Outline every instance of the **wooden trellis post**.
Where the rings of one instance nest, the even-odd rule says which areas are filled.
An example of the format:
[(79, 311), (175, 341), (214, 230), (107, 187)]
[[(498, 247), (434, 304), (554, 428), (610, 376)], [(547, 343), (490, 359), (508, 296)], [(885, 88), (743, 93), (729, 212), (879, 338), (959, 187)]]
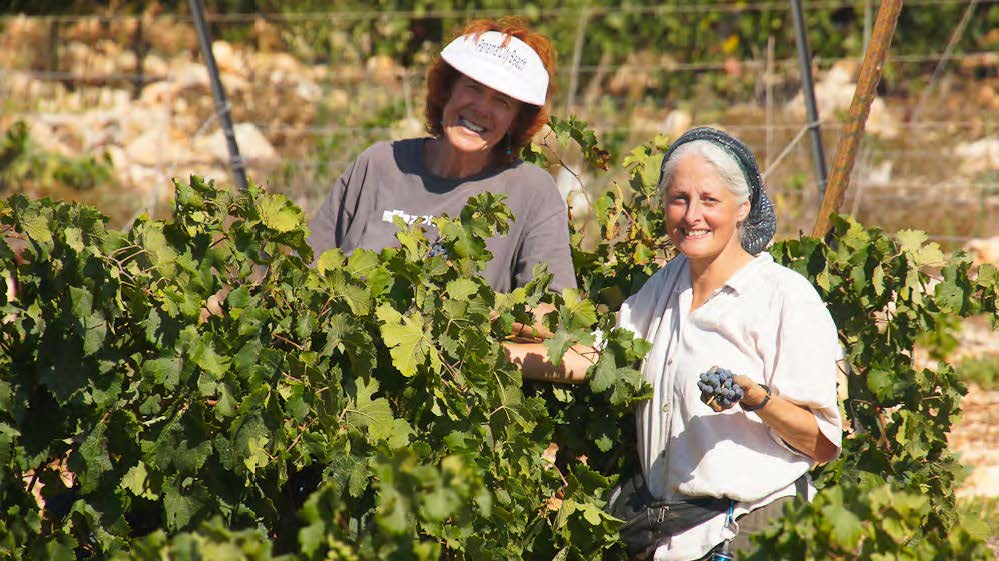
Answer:
[(829, 230), (831, 215), (838, 212), (842, 205), (872, 102), (876, 95), (876, 87), (880, 80), (884, 64), (902, 5), (902, 0), (884, 0), (880, 5), (869, 45), (863, 60), (857, 85), (851, 104), (845, 130), (839, 141), (827, 188), (825, 192), (813, 231), (814, 237), (824, 237)]

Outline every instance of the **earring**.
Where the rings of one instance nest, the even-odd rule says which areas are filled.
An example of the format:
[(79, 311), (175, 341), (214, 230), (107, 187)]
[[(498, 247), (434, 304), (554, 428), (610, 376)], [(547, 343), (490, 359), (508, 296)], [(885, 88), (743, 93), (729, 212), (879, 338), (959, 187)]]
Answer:
[(508, 134), (506, 137), (507, 142), (506, 143), (507, 145), (505, 151), (506, 155), (509, 156), (512, 154), (511, 143), (511, 138)]

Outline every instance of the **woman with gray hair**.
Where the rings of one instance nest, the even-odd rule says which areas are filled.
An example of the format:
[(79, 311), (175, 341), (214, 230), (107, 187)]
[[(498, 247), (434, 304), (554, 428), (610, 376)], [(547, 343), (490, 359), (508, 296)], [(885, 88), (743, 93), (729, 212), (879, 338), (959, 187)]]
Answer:
[[(653, 343), (641, 369), (654, 395), (636, 408), (640, 471), (614, 489), (607, 510), (626, 521), (620, 533), (634, 558), (662, 561), (707, 559), (749, 546), (748, 535), (780, 515), (782, 504), (798, 496), (807, 501), (814, 492), (807, 473), (815, 464), (832, 460), (840, 454), (842, 430), (836, 389), (837, 365), (842, 356), (834, 323), (816, 291), (803, 276), (774, 262), (765, 249), (776, 230), (776, 219), (753, 154), (741, 141), (721, 131), (705, 127), (689, 130), (674, 142), (663, 158), (659, 185), (666, 211), (669, 235), (680, 255), (665, 265), (620, 310), (617, 323)], [(543, 344), (509, 344), (506, 351), (530, 379), (577, 382), (583, 380), (597, 350), (574, 348), (557, 368), (547, 361)]]

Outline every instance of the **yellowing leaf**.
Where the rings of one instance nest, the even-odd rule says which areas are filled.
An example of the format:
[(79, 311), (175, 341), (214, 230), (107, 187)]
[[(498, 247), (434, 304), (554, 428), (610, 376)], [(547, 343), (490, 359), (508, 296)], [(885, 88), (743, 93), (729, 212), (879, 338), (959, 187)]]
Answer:
[[(873, 271), (871, 281), (872, 286), (876, 294), (880, 296), (885, 292), (885, 277), (883, 268), (880, 266), (876, 266)], [(827, 289), (828, 291), (828, 287), (823, 287)]]
[(248, 456), (244, 458), (243, 462), (246, 467), (251, 473), (255, 472), (256, 468), (267, 465), (270, 459), (266, 449), (269, 439), (267, 436), (254, 436), (249, 438), (247, 442)]
[(588, 329), (597, 321), (596, 310), (592, 301), (582, 298), (579, 289), (565, 289), (562, 294), (565, 303), (559, 308), (560, 318), (560, 327), (567, 329), (581, 328), (582, 329)]
[(378, 253), (364, 249), (357, 249), (350, 254), (347, 269), (351, 274), (358, 275), (366, 275), (380, 264), (380, 258)]
[(931, 242), (922, 247), (916, 255), (916, 263), (919, 265), (929, 265), (939, 263), (945, 261), (945, 257), (939, 246), (936, 242)]
[(282, 194), (269, 194), (260, 199), (259, 206), (261, 221), (268, 227), (279, 232), (288, 232), (302, 226), (304, 222), (304, 215), (301, 209), (297, 208), (292, 201)]
[(325, 275), (332, 271), (340, 270), (343, 268), (345, 260), (344, 254), (337, 248), (326, 250), (319, 258), (317, 264), (317, 268), (320, 273)]
[(381, 332), (383, 340), (390, 350), (394, 365), (404, 376), (411, 377), (416, 374), (417, 367), (426, 358), (431, 346), (423, 332), (424, 320), (421, 314), (415, 313), (412, 318), (404, 317), (387, 303), (377, 307), (376, 314), (381, 323)]
[(731, 54), (735, 53), (738, 48), (739, 44), (739, 36), (736, 34), (732, 34), (723, 42), (722, 49), (725, 54)]
[(919, 251), (923, 243), (928, 239), (926, 233), (917, 230), (905, 229), (897, 232), (895, 236), (898, 242), (901, 251), (907, 253), (914, 255)]

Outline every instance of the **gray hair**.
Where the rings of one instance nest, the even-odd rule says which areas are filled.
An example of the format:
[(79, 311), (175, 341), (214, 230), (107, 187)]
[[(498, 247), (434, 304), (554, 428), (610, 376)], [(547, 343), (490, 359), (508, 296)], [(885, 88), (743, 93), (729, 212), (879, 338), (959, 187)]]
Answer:
[(739, 204), (748, 201), (750, 197), (750, 187), (743, 171), (735, 157), (723, 147), (708, 140), (692, 140), (681, 145), (669, 154), (669, 160), (663, 163), (659, 189), (662, 198), (671, 182), (677, 164), (685, 155), (694, 154), (699, 156), (714, 167), (727, 188), (736, 198)]

